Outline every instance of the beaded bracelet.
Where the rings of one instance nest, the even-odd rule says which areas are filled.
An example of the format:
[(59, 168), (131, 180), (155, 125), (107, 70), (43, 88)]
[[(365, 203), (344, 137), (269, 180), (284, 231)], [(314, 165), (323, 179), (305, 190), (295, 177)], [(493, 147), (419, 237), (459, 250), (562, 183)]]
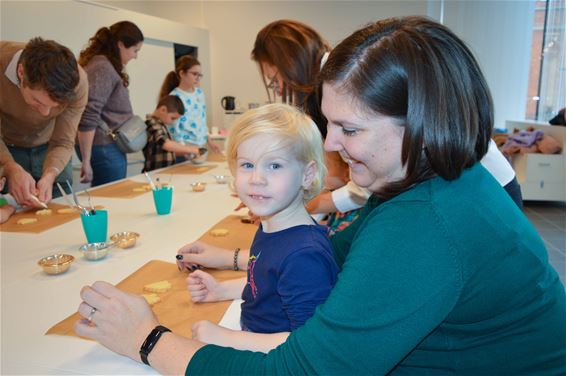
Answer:
[(240, 251), (240, 248), (236, 248), (234, 252), (233, 269), (234, 271), (238, 271), (240, 270), (238, 266), (238, 255)]

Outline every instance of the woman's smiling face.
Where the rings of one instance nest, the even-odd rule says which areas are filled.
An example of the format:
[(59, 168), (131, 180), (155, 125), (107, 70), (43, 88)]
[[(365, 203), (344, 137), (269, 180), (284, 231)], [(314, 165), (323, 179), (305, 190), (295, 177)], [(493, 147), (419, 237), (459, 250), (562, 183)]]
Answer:
[(327, 128), (327, 135), (324, 146), (327, 151), (338, 151), (350, 167), (352, 180), (359, 186), (367, 188), (374, 193), (388, 183), (402, 179), (405, 175), (405, 169), (402, 165), (401, 160), (402, 141), (404, 132), (404, 128), (398, 125), (398, 121), (391, 117), (370, 113), (357, 103), (351, 95), (337, 89), (326, 82), (323, 86), (322, 110), (328, 121)]

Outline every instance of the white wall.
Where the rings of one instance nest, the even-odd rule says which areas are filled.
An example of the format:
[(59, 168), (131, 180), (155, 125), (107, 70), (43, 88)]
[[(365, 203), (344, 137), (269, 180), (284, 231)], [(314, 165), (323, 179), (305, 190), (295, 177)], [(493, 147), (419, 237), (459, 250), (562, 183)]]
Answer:
[[(127, 67), (131, 83), (129, 88), (134, 112), (142, 117), (147, 113), (152, 112), (155, 107), (159, 89), (167, 72), (174, 69), (174, 56), (172, 42), (199, 46), (199, 57), (204, 68), (208, 69), (210, 63), (209, 40), (208, 31), (172, 21), (121, 9), (111, 6), (100, 4), (67, 0), (49, 1), (23, 1), (1, 0), (0, 5), (0, 38), (6, 40), (26, 41), (35, 36), (53, 39), (68, 47), (77, 55), (85, 46), (88, 40), (101, 26), (108, 26), (118, 21), (129, 20), (137, 24), (143, 32), (146, 39), (137, 59), (130, 62)], [(203, 80), (203, 89), (210, 91), (210, 81)]]
[(205, 28), (210, 31), (211, 53), (211, 67), (212, 91), (213, 119), (216, 123), (222, 120), (222, 111), (219, 104), (220, 98), (225, 95), (235, 95), (243, 107), (249, 102), (264, 102), (266, 97), (256, 66), (250, 61), (249, 56), (256, 33), (266, 24), (276, 19), (287, 18), (297, 19), (313, 26), (334, 45), (362, 25), (371, 21), (393, 16), (414, 15), (427, 15), (447, 25), (468, 43), (478, 59), (491, 89), (495, 105), (495, 127), (505, 128), (505, 119), (524, 119), (527, 94), (534, 2), (522, 0), (488, 1), (427, 0), (417, 1), (398, 0), (394, 1), (161, 1), (105, 1), (114, 5)]
[(220, 126), (224, 118), (220, 102), (221, 98), (226, 95), (234, 95), (244, 109), (251, 102), (263, 103), (268, 99), (256, 64), (249, 58), (257, 32), (268, 23), (278, 19), (290, 18), (301, 21), (313, 27), (333, 45), (337, 43), (356, 29), (371, 21), (381, 18), (414, 14), (427, 15), (427, 1), (425, 1), (314, 1), (147, 1), (105, 1), (105, 3), (138, 11), (208, 29), (210, 34), (211, 58), (211, 70), (204, 72), (206, 78), (211, 78), (212, 91), (206, 93), (212, 100), (212, 122)]
[(450, 28), (470, 46), (480, 65), (490, 87), (495, 105), (495, 126), (499, 128), (505, 128), (505, 121), (511, 119), (524, 119), (527, 100), (527, 96), (533, 21), (534, 15), (534, 1), (445, 1), (444, 24)]
[[(210, 50), (203, 55), (199, 52), (204, 71), (203, 87), (206, 93), (209, 110), (209, 126), (222, 124), (223, 115), (219, 100), (226, 95), (235, 95), (243, 108), (250, 102), (264, 102), (267, 98), (256, 66), (249, 57), (256, 34), (265, 25), (274, 20), (284, 18), (296, 19), (311, 25), (334, 45), (353, 31), (368, 22), (392, 16), (415, 15), (428, 15), (439, 20), (442, 13), (444, 22), (469, 44), (478, 58), (494, 97), (497, 127), (504, 127), (505, 119), (523, 119), (524, 115), (527, 92), (531, 39), (533, 2), (521, 0), (501, 1), (398, 0), (394, 1), (158, 1), (150, 0), (128, 1), (107, 1), (101, 3), (183, 23), (183, 26), (152, 17), (144, 18), (140, 14), (131, 12), (122, 13), (144, 22), (142, 29), (149, 38), (172, 31), (170, 25), (175, 25), (175, 30), (188, 29), (191, 33), (175, 32), (176, 36), (187, 41), (192, 40), (197, 27), (201, 28), (210, 44)], [(80, 30), (68, 29), (64, 16), (58, 14), (53, 17), (45, 16), (59, 11), (46, 11), (46, 6), (42, 5), (39, 12), (33, 13), (29, 2), (22, 2), (21, 6), (29, 9), (24, 16), (12, 11), (8, 18), (2, 13), (2, 30), (16, 27), (21, 36), (27, 29), (57, 32), (59, 36), (73, 42), (68, 44), (84, 43), (96, 28), (90, 17), (86, 18), (77, 17), (84, 26)], [(69, 5), (68, 1), (47, 2), (60, 9)], [(143, 49), (140, 58), (128, 68), (132, 71), (143, 62)], [(157, 72), (148, 77), (157, 79), (163, 72)], [(132, 92), (137, 83), (132, 79)], [(2, 8), (6, 8), (6, 0), (2, 0)], [(162, 36), (155, 39), (168, 40)]]

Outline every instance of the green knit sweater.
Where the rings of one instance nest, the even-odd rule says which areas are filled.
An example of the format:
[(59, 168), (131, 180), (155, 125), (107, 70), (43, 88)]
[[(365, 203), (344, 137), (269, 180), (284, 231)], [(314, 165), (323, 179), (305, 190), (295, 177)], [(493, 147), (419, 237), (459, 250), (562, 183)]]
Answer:
[(338, 281), (326, 303), (318, 307), (314, 316), (290, 335), (286, 342), (266, 355), (207, 345), (197, 352), (187, 367), (186, 374), (285, 374), (321, 374), (325, 375), (396, 374), (566, 374), (566, 295), (556, 273), (548, 263), (545, 247), (534, 228), (490, 174), (479, 164), (464, 172), (460, 178), (451, 182), (438, 178), (428, 180), (384, 203), (372, 197), (356, 222), (333, 238), (335, 257), (341, 269)]

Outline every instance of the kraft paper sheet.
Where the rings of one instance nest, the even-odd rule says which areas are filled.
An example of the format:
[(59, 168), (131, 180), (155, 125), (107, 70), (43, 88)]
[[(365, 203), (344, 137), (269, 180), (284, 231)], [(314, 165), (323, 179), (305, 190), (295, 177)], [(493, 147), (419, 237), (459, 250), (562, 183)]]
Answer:
[(159, 173), (164, 175), (171, 174), (194, 175), (199, 175), (209, 171), (216, 167), (216, 164), (202, 165), (194, 165), (189, 162), (186, 162), (181, 164), (177, 164), (167, 168), (161, 170)]
[[(134, 198), (152, 191), (151, 189), (147, 189), (144, 191), (134, 191), (134, 189), (138, 188), (148, 188), (148, 182), (137, 182), (130, 180), (125, 180), (99, 188), (93, 188), (88, 191), (92, 197), (96, 197), (119, 198)], [(79, 195), (84, 197), (84, 194)]]
[[(38, 210), (42, 210), (42, 208), (31, 208), (14, 214), (4, 223), (0, 225), (0, 232), (36, 233), (40, 233), (78, 218), (80, 217), (79, 211), (74, 211), (73, 213), (65, 214), (56, 213), (58, 209), (69, 208), (69, 206), (53, 203), (49, 203), (47, 208), (52, 210), (52, 215), (40, 216), (35, 214)], [(39, 220), (34, 223), (23, 225), (17, 224), (17, 221), (24, 218), (35, 218)]]

